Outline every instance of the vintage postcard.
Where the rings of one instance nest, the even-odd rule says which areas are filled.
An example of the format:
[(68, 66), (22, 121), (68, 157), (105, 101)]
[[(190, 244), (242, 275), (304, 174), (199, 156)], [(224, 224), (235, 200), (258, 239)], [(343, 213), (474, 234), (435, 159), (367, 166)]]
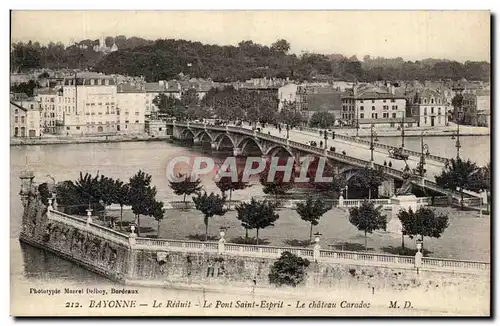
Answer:
[(10, 227), (11, 315), (22, 316), (491, 316), (491, 108), (490, 11), (11, 11), (10, 64)]

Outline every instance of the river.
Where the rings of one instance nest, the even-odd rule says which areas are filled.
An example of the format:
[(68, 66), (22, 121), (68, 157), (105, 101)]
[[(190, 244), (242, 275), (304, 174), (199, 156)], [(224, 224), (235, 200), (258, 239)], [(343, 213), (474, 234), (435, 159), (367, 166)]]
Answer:
[[(11, 167), (10, 180), (11, 185), (10, 198), (10, 241), (11, 263), (11, 284), (27, 287), (37, 283), (44, 284), (52, 284), (60, 286), (77, 285), (84, 281), (87, 286), (110, 286), (111, 282), (97, 275), (80, 268), (73, 264), (38, 249), (20, 245), (18, 239), (22, 210), (19, 194), (20, 186), (19, 175), (28, 162), (30, 168), (34, 170), (36, 183), (51, 182), (49, 175), (57, 181), (76, 179), (80, 171), (94, 174), (99, 172), (111, 177), (126, 180), (140, 169), (152, 175), (153, 184), (158, 187), (158, 200), (176, 200), (180, 198), (174, 195), (168, 185), (165, 170), (169, 160), (175, 156), (183, 155), (192, 156), (200, 153), (196, 150), (165, 142), (128, 142), (126, 143), (113, 143), (29, 146), (23, 147), (19, 146), (10, 148)], [(464, 137), (462, 152), (482, 164), (489, 161), (489, 137)], [(434, 154), (453, 157), (453, 149), (450, 139), (444, 140), (438, 137), (430, 137), (426, 139)], [(261, 187), (257, 185), (235, 194), (235, 199), (248, 197), (252, 195), (262, 195)], [(202, 180), (206, 191), (216, 191), (216, 187), (209, 176)], [(418, 149), (419, 138), (407, 138), (407, 148)], [(396, 145), (398, 138), (381, 138), (381, 142)], [(180, 291), (175, 291), (175, 296), (183, 296)]]

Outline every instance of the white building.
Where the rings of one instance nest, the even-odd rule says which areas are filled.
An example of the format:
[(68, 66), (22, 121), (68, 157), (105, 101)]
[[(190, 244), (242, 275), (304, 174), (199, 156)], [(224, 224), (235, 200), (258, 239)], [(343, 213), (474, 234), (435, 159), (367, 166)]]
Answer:
[(25, 101), (23, 102), (10, 100), (10, 137), (41, 137), (41, 130), (40, 107), (39, 102), (35, 101)]
[(386, 90), (364, 85), (366, 86), (355, 87), (354, 95), (346, 96), (342, 97), (342, 119), (354, 125), (359, 124), (360, 128), (368, 128), (373, 124), (377, 127), (396, 127), (400, 125), (406, 115), (406, 99), (403, 97), (399, 97)]
[(436, 90), (426, 88), (419, 92), (415, 95), (414, 105), (418, 107), (418, 117), (414, 117), (418, 119), (418, 126), (423, 127), (446, 126), (448, 123), (448, 105), (447, 100), (444, 94)]
[(58, 129), (58, 134), (69, 135), (88, 135), (116, 133), (118, 123), (116, 107), (116, 88), (115, 81), (110, 76), (98, 75), (93, 74), (88, 76), (80, 76), (64, 79), (63, 96), (60, 104), (63, 111), (63, 128)]
[(117, 86), (117, 132), (122, 133), (144, 133), (145, 129), (146, 103), (146, 93), (143, 86), (138, 86), (138, 87), (128, 84), (121, 84)]
[(42, 89), (38, 89), (35, 98), (40, 102), (41, 110), (41, 126), (43, 133), (57, 134), (57, 123), (63, 120), (61, 107), (59, 101), (62, 96), (59, 96), (59, 92), (53, 89), (47, 88)]

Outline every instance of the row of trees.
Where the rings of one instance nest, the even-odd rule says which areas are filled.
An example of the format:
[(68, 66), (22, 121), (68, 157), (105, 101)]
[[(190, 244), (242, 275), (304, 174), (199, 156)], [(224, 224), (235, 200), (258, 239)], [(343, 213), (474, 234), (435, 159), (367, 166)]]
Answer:
[(130, 205), (138, 223), (138, 235), (140, 231), (140, 215), (151, 216), (157, 220), (159, 229), (160, 222), (164, 217), (163, 207), (164, 203), (155, 199), (157, 192), (156, 187), (151, 185), (151, 176), (142, 171), (138, 171), (135, 175), (130, 178), (128, 183), (102, 175), (98, 173), (94, 176), (88, 173), (84, 174), (82, 172), (76, 181), (67, 180), (56, 185), (56, 191), (58, 204), (63, 208), (66, 213), (73, 214), (85, 215), (88, 208), (98, 211), (103, 211), (105, 207), (114, 204), (120, 205), (120, 229), (122, 228), (123, 206)]
[(154, 41), (133, 37), (118, 36), (114, 39), (106, 37), (106, 45), (111, 46), (114, 41), (120, 50), (105, 56), (93, 50), (93, 46), (99, 44), (98, 40), (84, 40), (67, 47), (60, 43), (43, 46), (36, 42), (12, 44), (11, 59), (13, 70), (20, 71), (36, 68), (68, 68), (93, 69), (109, 74), (120, 74), (138, 76), (143, 75), (149, 81), (166, 80), (176, 77), (180, 72), (201, 78), (210, 78), (215, 81), (228, 82), (265, 77), (290, 78), (298, 80), (314, 80), (315, 77), (324, 76), (335, 79), (372, 81), (379, 80), (417, 80), (462, 79), (490, 81), (490, 64), (486, 62), (474, 62), (468, 61), (463, 64), (455, 61), (428, 59), (420, 61), (405, 61), (401, 58), (391, 59), (365, 57), (363, 63), (354, 56), (348, 58), (342, 55), (327, 55), (311, 53), (305, 53), (299, 56), (289, 53), (290, 45), (288, 41), (281, 39), (269, 46), (258, 44), (248, 40), (240, 42), (237, 46), (228, 46), (210, 45), (183, 40), (161, 39)]

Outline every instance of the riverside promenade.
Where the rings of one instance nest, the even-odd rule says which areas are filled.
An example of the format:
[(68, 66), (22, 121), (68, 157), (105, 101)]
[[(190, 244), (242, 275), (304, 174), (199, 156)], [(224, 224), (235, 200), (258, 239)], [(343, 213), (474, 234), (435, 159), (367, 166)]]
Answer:
[(103, 143), (126, 142), (155, 141), (162, 141), (170, 139), (170, 136), (153, 136), (143, 133), (144, 134), (126, 135), (110, 135), (88, 136), (44, 136), (37, 138), (10, 138), (10, 145), (13, 146), (40, 145), (65, 144), (94, 143)]

